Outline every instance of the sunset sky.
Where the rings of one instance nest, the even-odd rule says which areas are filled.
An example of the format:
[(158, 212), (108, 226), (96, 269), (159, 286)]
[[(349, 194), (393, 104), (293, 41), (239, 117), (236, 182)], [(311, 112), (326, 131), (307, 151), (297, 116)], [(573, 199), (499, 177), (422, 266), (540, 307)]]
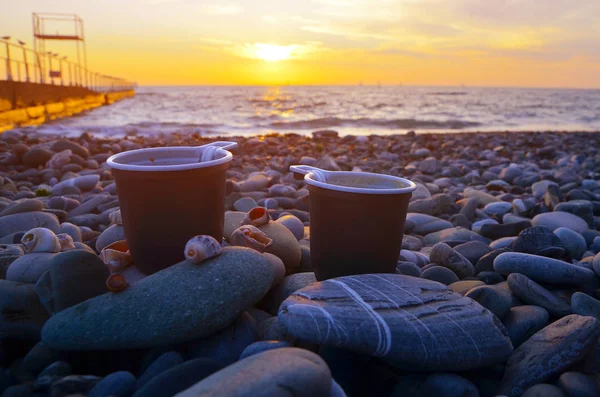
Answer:
[[(141, 85), (194, 84), (371, 84), (504, 86), (600, 88), (600, 0), (278, 0), (274, 1), (114, 0), (0, 0), (0, 35), (11, 35), (32, 44), (31, 12), (75, 12), (84, 19), (88, 53), (88, 64), (91, 70), (135, 80)], [(68, 49), (60, 45), (47, 47), (62, 54), (70, 54)]]

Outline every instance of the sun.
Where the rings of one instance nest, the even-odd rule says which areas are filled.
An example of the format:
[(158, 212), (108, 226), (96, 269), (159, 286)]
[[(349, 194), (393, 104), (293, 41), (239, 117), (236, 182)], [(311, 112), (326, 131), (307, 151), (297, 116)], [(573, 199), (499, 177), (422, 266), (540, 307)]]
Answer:
[(295, 51), (296, 47), (295, 45), (279, 45), (273, 44), (255, 43), (253, 50), (255, 57), (269, 62), (275, 62), (290, 59)]

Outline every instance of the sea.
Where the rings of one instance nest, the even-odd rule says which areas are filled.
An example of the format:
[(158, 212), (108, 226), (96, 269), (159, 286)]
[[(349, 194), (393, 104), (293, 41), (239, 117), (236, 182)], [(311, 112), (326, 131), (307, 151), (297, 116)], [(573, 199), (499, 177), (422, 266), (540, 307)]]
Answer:
[(138, 88), (135, 97), (68, 118), (54, 121), (35, 128), (38, 132), (76, 136), (86, 131), (98, 136), (119, 137), (130, 135), (157, 135), (174, 133), (210, 135), (257, 135), (273, 133), (290, 133), (307, 134), (317, 130), (329, 129), (337, 131), (342, 135), (401, 134), (409, 131), (449, 133), (467, 131), (600, 131), (600, 90), (511, 88), (386, 86), (287, 86), (275, 87), (253, 86), (143, 86)]

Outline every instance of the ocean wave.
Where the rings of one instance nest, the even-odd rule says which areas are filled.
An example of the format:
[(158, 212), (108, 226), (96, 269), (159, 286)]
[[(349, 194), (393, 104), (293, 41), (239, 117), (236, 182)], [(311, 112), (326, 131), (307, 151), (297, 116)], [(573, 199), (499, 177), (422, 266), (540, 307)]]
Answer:
[(378, 103), (374, 105), (368, 105), (366, 104), (363, 106), (367, 109), (375, 110), (384, 108), (388, 107), (395, 108), (400, 108), (404, 106), (403, 104), (397, 103), (399, 104), (385, 103)]
[(276, 129), (311, 129), (335, 127), (367, 127), (397, 129), (413, 129), (417, 128), (438, 129), (461, 129), (471, 127), (480, 126), (481, 123), (458, 120), (434, 121), (436, 120), (402, 119), (385, 120), (368, 118), (348, 119), (333, 117), (326, 117), (309, 120), (302, 120), (289, 122), (281, 121), (276, 121), (261, 127), (268, 127)]
[(446, 96), (453, 96), (466, 95), (469, 93), (465, 92), (430, 92), (432, 93), (427, 93), (427, 95)]

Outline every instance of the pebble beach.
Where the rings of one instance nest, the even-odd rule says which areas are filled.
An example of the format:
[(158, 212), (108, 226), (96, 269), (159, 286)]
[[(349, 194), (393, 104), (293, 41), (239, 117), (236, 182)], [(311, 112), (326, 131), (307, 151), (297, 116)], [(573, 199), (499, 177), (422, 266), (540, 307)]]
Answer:
[[(154, 274), (143, 274), (120, 247), (125, 239), (115, 181), (106, 162), (111, 155), (129, 150), (152, 147), (201, 145), (223, 139), (194, 133), (114, 138), (64, 132), (63, 136), (13, 130), (0, 134), (0, 392), (1, 396), (180, 397), (207, 396), (348, 396), (549, 397), (600, 396), (600, 134), (596, 132), (504, 132), (341, 136), (336, 130), (225, 138), (239, 143), (227, 172), (224, 235), (219, 254), (198, 263), (185, 258)], [(352, 275), (317, 282), (311, 266), (309, 193), (304, 182), (289, 172), (289, 165), (309, 165), (332, 171), (363, 171), (404, 177), (418, 184), (410, 201), (395, 274)], [(240, 237), (239, 229), (250, 212), (261, 206), (269, 213), (251, 241)], [(177, 205), (177, 191), (164, 206)], [(373, 216), (387, 216), (373, 207)]]

